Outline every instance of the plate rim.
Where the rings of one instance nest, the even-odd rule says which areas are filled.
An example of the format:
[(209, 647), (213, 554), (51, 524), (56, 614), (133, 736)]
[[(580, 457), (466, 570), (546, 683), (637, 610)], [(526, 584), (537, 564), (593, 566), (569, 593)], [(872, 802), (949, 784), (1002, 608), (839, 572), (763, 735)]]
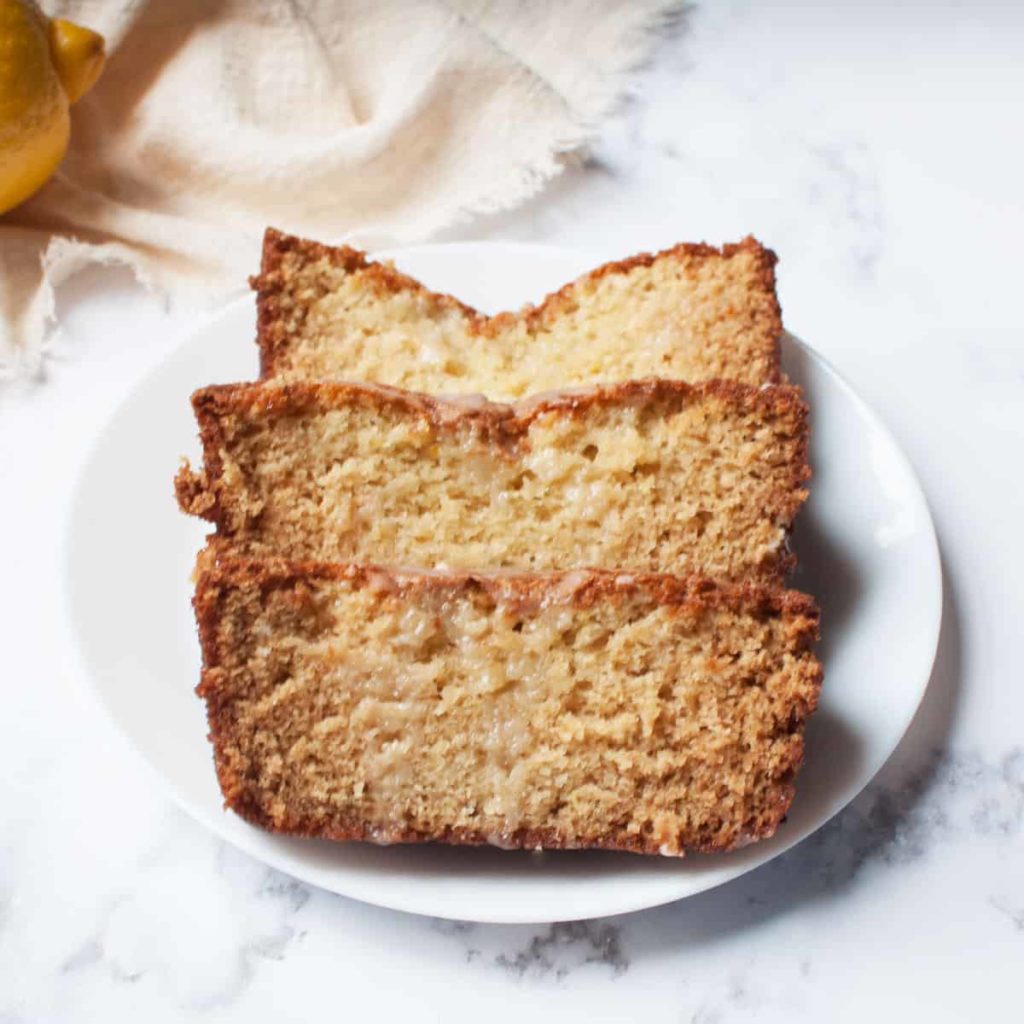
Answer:
[[(196, 801), (154, 762), (141, 743), (110, 706), (85, 655), (74, 607), (71, 552), (77, 523), (76, 510), (90, 470), (125, 408), (133, 402), (137, 392), (158, 379), (184, 346), (225, 319), (252, 309), (252, 293), (233, 296), (183, 330), (157, 363), (148, 367), (124, 392), (88, 442), (67, 490), (67, 501), (56, 564), (61, 576), (61, 623), (63, 659), (77, 695), (98, 711), (107, 729), (181, 809), (222, 842), (230, 844), (265, 865), (320, 889), (373, 906), (438, 918), (447, 917), (429, 898), (389, 899), (386, 886), (378, 893), (342, 891), (320, 877), (324, 873), (314, 866), (303, 875), (295, 874), (295, 866), (259, 845), (262, 832), (250, 839), (248, 830), (228, 835), (206, 807)], [(881, 414), (849, 383), (831, 361), (802, 339), (784, 330), (784, 335), (820, 365), (884, 439), (897, 460), (924, 515), (929, 570), (928, 593), (932, 596), (927, 666), (916, 704), (885, 757), (865, 770), (841, 802), (803, 835), (777, 842), (762, 861), (738, 866), (735, 872), (678, 893), (669, 881), (654, 894), (644, 893), (631, 898), (605, 898), (603, 908), (541, 918), (532, 913), (485, 913), (468, 917), (463, 914), (451, 918), (489, 924), (534, 924), (553, 920), (576, 921), (631, 913), (672, 903), (713, 890), (775, 860), (811, 836), (849, 806), (897, 752), (918, 713), (933, 674), (945, 610), (941, 551), (927, 495), (914, 465)], [(516, 250), (584, 262), (595, 258), (595, 250), (537, 243), (482, 240), (428, 243), (374, 250), (374, 258), (398, 260), (412, 253), (424, 255), (434, 251)]]

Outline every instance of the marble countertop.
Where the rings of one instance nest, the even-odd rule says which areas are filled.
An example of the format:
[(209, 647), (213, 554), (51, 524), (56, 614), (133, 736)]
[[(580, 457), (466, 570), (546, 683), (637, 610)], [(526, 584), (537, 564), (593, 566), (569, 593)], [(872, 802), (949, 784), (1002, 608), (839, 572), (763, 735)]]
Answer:
[(665, 32), (654, 65), (637, 79), (636, 95), (604, 129), (592, 152), (526, 208), (463, 225), (446, 237), (526, 240), (592, 247), (616, 256), (687, 239), (729, 240), (753, 232), (781, 254), (779, 286), (787, 326), (831, 359), (887, 420), (921, 474), (938, 528), (946, 575), (945, 614), (936, 668), (920, 713), (889, 764), (854, 805), (793, 851), (735, 882), (672, 906), (615, 919), (534, 926), (489, 926), (437, 921), (366, 907), (292, 881), (216, 840), (174, 806), (76, 689), (54, 628), (61, 600), (58, 544), (70, 480), (111, 407), (196, 319), (195, 312), (168, 312), (115, 271), (88, 272), (61, 293), (63, 339), (45, 382), (10, 387), (0, 395), (0, 519), (4, 537), (0, 594), (4, 742), (0, 746), (0, 1022), (373, 1019), (378, 1020), (669, 1020), (685, 1022), (1020, 1019), (1020, 975), (1024, 960), (1024, 684), (1019, 646), (1024, 609), (1024, 317), (1021, 312), (1024, 148), (1019, 126), (1024, 90), (1024, 7), (1004, 2), (867, 5), (836, 1), (823, 4), (701, 3)]

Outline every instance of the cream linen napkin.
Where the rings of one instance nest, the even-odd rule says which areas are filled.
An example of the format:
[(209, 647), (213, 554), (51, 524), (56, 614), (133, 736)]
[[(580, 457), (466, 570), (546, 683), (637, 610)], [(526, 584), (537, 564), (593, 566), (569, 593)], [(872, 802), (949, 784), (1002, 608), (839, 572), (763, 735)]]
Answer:
[(42, 364), (53, 320), (53, 288), (87, 263), (126, 263), (143, 281), (174, 294), (206, 295), (241, 286), (258, 263), (259, 237), (267, 223), (323, 239), (354, 238), (366, 246), (416, 240), (471, 213), (499, 210), (525, 198), (561, 169), (560, 156), (581, 145), (623, 92), (626, 74), (646, 58), (658, 26), (682, 5), (666, 0), (79, 0), (43, 3), (48, 14), (71, 18), (106, 35), (110, 62), (96, 89), (74, 109), (71, 149), (57, 176), (29, 202), (0, 219), (0, 373), (35, 372)]

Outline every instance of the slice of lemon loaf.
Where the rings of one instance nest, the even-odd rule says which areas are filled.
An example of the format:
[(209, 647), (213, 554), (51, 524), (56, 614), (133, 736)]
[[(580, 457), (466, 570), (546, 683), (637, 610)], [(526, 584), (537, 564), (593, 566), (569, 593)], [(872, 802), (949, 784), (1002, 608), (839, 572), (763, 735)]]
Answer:
[(492, 398), (511, 399), (551, 389), (658, 376), (693, 381), (723, 377), (757, 385), (779, 382), (780, 313), (775, 291), (775, 255), (751, 238), (719, 249), (704, 245), (687, 245), (602, 266), (545, 299), (539, 306), (488, 318), (450, 296), (432, 292), (415, 280), (351, 247), (330, 247), (267, 229), (260, 275), (251, 281), (258, 294), (258, 336), (263, 377), (363, 380), (429, 393), (482, 393)]
[(527, 576), (429, 574), (349, 566), (208, 558), (199, 577), (195, 603), (205, 664), (198, 692), (206, 701), (218, 776), (227, 805), (253, 824), (278, 832), (343, 840), (493, 844), (508, 848), (603, 848), (670, 855), (733, 848), (772, 834), (792, 801), (794, 776), (802, 760), (804, 722), (817, 703), (822, 669), (811, 651), (819, 619), (813, 600), (799, 593), (690, 578), (586, 572)]
[(237, 385), (203, 388), (192, 397), (204, 448), (204, 471), (183, 467), (175, 483), (181, 507), (216, 522), (219, 538), (238, 554), (440, 568), (541, 570), (589, 567), (779, 579), (791, 564), (786, 537), (806, 493), (807, 410), (797, 389), (783, 385), (762, 389), (720, 381), (697, 385), (653, 380), (554, 395), (513, 406), (477, 401), (441, 399), (392, 389), (336, 382)]

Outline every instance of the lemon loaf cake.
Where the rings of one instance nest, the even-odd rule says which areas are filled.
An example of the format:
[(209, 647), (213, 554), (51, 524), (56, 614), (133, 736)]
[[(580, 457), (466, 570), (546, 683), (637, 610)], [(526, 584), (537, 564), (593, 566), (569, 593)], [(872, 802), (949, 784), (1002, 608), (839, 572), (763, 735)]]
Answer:
[(783, 385), (762, 389), (721, 381), (698, 384), (652, 380), (550, 395), (512, 406), (479, 401), (443, 399), (381, 387), (334, 382), (233, 385), (201, 389), (192, 397), (204, 449), (205, 468), (197, 473), (185, 465), (175, 483), (182, 509), (215, 521), (221, 541), (237, 554), (436, 568), (547, 570), (589, 567), (684, 573), (697, 570), (720, 578), (778, 580), (791, 565), (787, 536), (802, 501), (808, 471), (806, 408), (797, 389)]
[(205, 661), (198, 693), (205, 699), (218, 776), (226, 803), (245, 819), (272, 831), (342, 840), (492, 844), (507, 848), (602, 848), (669, 855), (734, 848), (772, 834), (788, 809), (802, 756), (804, 722), (817, 703), (822, 670), (812, 651), (819, 616), (811, 598), (792, 592), (690, 578), (591, 572), (493, 576), (418, 573), (339, 565), (206, 558), (194, 599)]
[(293, 379), (343, 379), (375, 382), (428, 393), (481, 393), (504, 400), (550, 389), (658, 376), (693, 381), (723, 377), (756, 385), (779, 382), (780, 312), (775, 292), (775, 255), (751, 238), (719, 249), (704, 245), (687, 245), (602, 266), (544, 300), (539, 306), (488, 317), (349, 247), (330, 247), (270, 230), (265, 235), (261, 274), (251, 281), (258, 294), (258, 335), (263, 376)]

